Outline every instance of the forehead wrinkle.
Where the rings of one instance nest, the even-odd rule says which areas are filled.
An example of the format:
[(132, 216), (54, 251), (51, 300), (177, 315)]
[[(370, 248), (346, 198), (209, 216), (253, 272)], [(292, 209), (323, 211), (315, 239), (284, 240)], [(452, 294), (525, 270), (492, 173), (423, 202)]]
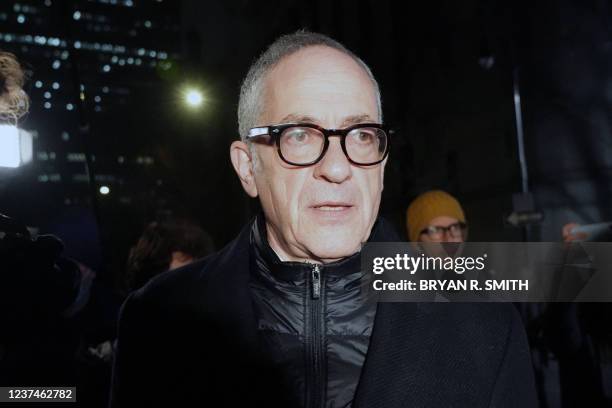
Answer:
[(311, 116), (296, 114), (295, 113), (291, 113), (287, 115), (280, 121), (283, 123), (316, 123), (319, 121)]
[(350, 116), (347, 118), (342, 122), (342, 126), (345, 127), (356, 124), (360, 123), (371, 122), (375, 122), (375, 120), (368, 114), (361, 114), (359, 115), (354, 115)]
[[(318, 124), (323, 122), (313, 117), (308, 115), (303, 115), (293, 113), (286, 115), (282, 120), (281, 118), (281, 123), (307, 123)], [(347, 127), (356, 124), (360, 123), (373, 122), (377, 121), (368, 114), (359, 114), (357, 115), (352, 115), (344, 119), (341, 123), (340, 127)]]

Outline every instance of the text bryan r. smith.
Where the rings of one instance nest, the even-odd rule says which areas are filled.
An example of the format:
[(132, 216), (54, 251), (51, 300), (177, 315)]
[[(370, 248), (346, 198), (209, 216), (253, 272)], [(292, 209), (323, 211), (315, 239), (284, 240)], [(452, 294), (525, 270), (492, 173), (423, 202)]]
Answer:
[(456, 280), (424, 279), (417, 282), (406, 280), (402, 280), (398, 282), (385, 282), (376, 279), (373, 283), (374, 290), (381, 291), (389, 290), (394, 291), (412, 291), (416, 290), (425, 291), (521, 291), (529, 291), (529, 281), (526, 279), (485, 280), (483, 286), (480, 281), (476, 279), (466, 280)]

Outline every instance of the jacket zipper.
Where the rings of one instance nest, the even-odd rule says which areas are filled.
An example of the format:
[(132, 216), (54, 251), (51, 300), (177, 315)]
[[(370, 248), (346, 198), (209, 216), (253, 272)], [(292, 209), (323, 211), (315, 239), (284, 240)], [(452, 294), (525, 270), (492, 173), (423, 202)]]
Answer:
[(311, 408), (318, 408), (324, 406), (326, 381), (325, 375), (326, 365), (326, 359), (324, 345), (325, 326), (324, 325), (324, 315), (322, 312), (324, 295), (321, 275), (322, 267), (317, 264), (311, 265), (310, 282), (310, 296), (307, 296), (309, 329), (306, 337), (307, 341), (307, 362), (308, 366), (306, 371), (310, 374), (307, 383), (307, 396), (306, 407)]

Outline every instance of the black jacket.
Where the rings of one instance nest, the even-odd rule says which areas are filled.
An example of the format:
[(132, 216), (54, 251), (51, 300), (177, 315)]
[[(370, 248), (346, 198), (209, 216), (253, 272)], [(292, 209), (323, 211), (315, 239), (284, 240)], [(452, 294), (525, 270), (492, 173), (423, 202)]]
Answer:
[[(163, 274), (129, 297), (123, 306), (119, 326), (117, 350), (113, 373), (112, 407), (174, 406), (179, 407), (234, 407), (239, 406), (292, 407), (283, 386), (283, 374), (262, 350), (249, 282), (251, 249), (249, 224), (235, 240), (218, 253), (182, 269)], [(353, 403), (353, 407), (531, 407), (537, 404), (527, 343), (521, 323), (513, 307), (508, 304), (408, 303), (378, 303), (368, 350)]]
[[(294, 407), (339, 408), (349, 407), (352, 402), (368, 347), (376, 309), (376, 303), (372, 291), (368, 290), (365, 274), (361, 270), (361, 258), (358, 254), (324, 265), (299, 262), (282, 262), (268, 244), (264, 217), (260, 216), (254, 224), (251, 236), (251, 250), (250, 287), (261, 345), (260, 351), (266, 355), (266, 359), (273, 362), (282, 378), (282, 389), (287, 390), (287, 398)], [(379, 220), (373, 227), (370, 240), (378, 242), (396, 238), (395, 234), (388, 232), (383, 221)]]

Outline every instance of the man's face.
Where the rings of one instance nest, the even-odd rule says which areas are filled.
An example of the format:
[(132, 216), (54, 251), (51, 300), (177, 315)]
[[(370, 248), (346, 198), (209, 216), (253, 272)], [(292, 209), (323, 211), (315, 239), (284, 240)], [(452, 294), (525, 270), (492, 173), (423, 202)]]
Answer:
[[(254, 171), (254, 181), (266, 218), (270, 244), (283, 260), (310, 260), (328, 262), (348, 256), (358, 251), (361, 243), (367, 240), (378, 212), (383, 184), (384, 163), (373, 166), (357, 166), (350, 163), (341, 149), (340, 138), (331, 136), (329, 148), (321, 161), (308, 167), (296, 167), (283, 162), (276, 151), (275, 146), (255, 144), (256, 164)], [(265, 108), (258, 125), (265, 125), (298, 122), (314, 123), (326, 128), (343, 128), (356, 123), (379, 122), (377, 99), (372, 82), (362, 68), (349, 56), (328, 47), (317, 46), (304, 49), (282, 60), (266, 77)]]
[[(450, 231), (446, 230), (447, 231), (442, 232), (440, 236), (430, 237), (428, 234), (424, 233), (421, 234), (421, 241), (426, 242), (450, 242), (459, 243), (464, 242), (464, 237), (463, 233), (457, 236), (452, 235)], [(432, 226), (446, 228), (459, 223), (459, 220), (453, 217), (445, 216), (438, 216), (431, 220), (428, 225)]]

